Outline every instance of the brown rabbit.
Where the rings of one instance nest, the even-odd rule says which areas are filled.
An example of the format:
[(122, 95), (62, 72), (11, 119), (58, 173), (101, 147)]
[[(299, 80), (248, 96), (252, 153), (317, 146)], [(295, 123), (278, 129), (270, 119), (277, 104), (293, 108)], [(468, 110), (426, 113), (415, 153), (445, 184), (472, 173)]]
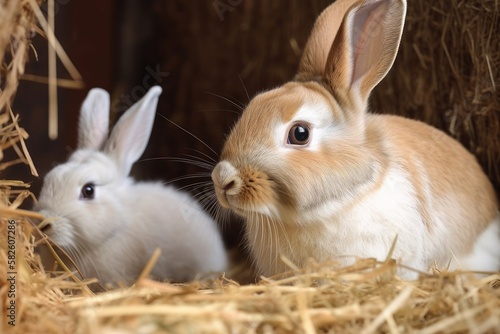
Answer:
[[(345, 265), (353, 261), (355, 257), (373, 257), (384, 260), (397, 236), (393, 257), (410, 267), (426, 271), (433, 265), (482, 271), (500, 270), (500, 219), (493, 187), (473, 156), (456, 141), (442, 132), (424, 123), (395, 116), (370, 114), (368, 110), (368, 96), (391, 68), (397, 53), (403, 29), (406, 7), (405, 0), (371, 0), (355, 1), (341, 0), (330, 5), (317, 20), (304, 52), (298, 72), (294, 80), (276, 89), (257, 95), (249, 104), (227, 139), (219, 162), (212, 174), (216, 194), (221, 205), (234, 211), (246, 219), (246, 239), (258, 270), (265, 275), (281, 273), (289, 269), (280, 259), (282, 255), (301, 267), (311, 258), (319, 261), (336, 260)], [(415, 278), (414, 271), (401, 271), (405, 278)]]

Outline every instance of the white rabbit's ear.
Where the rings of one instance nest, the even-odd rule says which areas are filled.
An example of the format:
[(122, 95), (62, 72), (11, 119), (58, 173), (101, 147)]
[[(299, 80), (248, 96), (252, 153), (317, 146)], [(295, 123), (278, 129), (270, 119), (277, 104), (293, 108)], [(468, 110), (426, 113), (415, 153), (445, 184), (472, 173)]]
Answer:
[(366, 0), (358, 2), (348, 10), (341, 25), (332, 45), (327, 61), (324, 74), (324, 78), (336, 95), (345, 96), (352, 103), (358, 104), (360, 102), (366, 105), (369, 95), (375, 86), (383, 79), (390, 69), (396, 57), (402, 33), (406, 11), (406, 2), (402, 0)]
[(296, 80), (309, 80), (318, 78), (322, 78), (326, 64), (335, 36), (336, 36), (345, 14), (350, 7), (357, 1), (355, 0), (337, 0), (326, 8), (317, 19), (314, 25), (309, 38), (304, 48), (299, 67)]
[(116, 161), (124, 176), (128, 175), (132, 166), (140, 157), (143, 153), (148, 143), (155, 117), (158, 100), (162, 90), (160, 86), (154, 86), (147, 92), (145, 96), (126, 111), (113, 128), (109, 139), (105, 146), (104, 151)]
[(82, 105), (80, 111), (80, 115), (78, 129), (78, 149), (90, 149), (101, 150), (108, 136), (109, 126), (109, 118), (110, 98), (108, 92), (99, 88), (94, 88), (89, 91)]

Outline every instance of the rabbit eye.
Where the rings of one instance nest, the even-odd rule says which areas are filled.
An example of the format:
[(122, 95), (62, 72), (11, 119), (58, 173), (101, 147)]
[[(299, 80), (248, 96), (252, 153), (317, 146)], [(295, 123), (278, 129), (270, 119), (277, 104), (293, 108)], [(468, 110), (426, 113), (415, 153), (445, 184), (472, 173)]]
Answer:
[(308, 125), (306, 124), (300, 124), (300, 123), (292, 126), (289, 131), (288, 136), (287, 142), (288, 144), (297, 145), (305, 145), (309, 142), (310, 134), (310, 130)]
[(81, 198), (88, 199), (93, 199), (95, 195), (95, 185), (91, 183), (87, 183), (82, 187), (81, 194)]

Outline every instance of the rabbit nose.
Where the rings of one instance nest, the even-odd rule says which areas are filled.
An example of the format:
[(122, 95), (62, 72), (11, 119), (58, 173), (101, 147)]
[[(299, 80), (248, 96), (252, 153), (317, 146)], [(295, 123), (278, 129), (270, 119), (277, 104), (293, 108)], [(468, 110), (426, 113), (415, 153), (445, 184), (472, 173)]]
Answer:
[(50, 211), (45, 209), (37, 211), (44, 216), (44, 219), (37, 225), (39, 226), (41, 231), (45, 233), (49, 232), (52, 228), (53, 227), (53, 223), (57, 221), (58, 219), (56, 215)]
[(238, 175), (238, 171), (234, 168), (232, 164), (227, 161), (222, 161), (216, 165), (212, 174), (212, 178), (214, 182), (214, 185), (227, 195), (236, 195), (241, 187), (241, 180)]
[(226, 196), (235, 196), (239, 194), (242, 186), (242, 182), (240, 178), (236, 176), (237, 177), (227, 180), (223, 183), (221, 187), (223, 191)]
[(223, 186), (224, 191), (226, 191), (226, 192), (235, 186), (235, 182), (236, 181), (232, 180), (230, 182)]

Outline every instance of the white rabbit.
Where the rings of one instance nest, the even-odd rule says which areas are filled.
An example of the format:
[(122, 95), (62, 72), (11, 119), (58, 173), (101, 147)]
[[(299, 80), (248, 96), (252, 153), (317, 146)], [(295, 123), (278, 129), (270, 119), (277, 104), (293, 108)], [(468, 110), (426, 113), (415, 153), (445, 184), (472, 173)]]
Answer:
[(189, 195), (160, 183), (136, 182), (128, 176), (134, 162), (141, 156), (147, 145), (153, 126), (158, 99), (162, 89), (156, 85), (120, 118), (108, 139), (109, 94), (101, 89), (91, 89), (81, 108), (78, 137), (78, 148), (65, 163), (56, 167), (46, 175), (36, 208), (51, 222), (44, 230), (50, 238), (73, 258), (85, 277), (97, 277), (102, 284), (115, 283), (122, 281), (129, 284), (138, 277), (156, 248), (161, 248), (161, 255), (151, 274), (155, 279), (180, 281), (193, 280), (198, 274), (225, 271), (227, 263), (226, 254), (221, 237), (215, 223)]
[[(385, 260), (397, 236), (393, 257), (409, 267), (424, 271), (436, 264), (440, 269), (457, 268), (481, 271), (496, 271), (500, 269), (500, 221), (494, 189), (474, 157), (456, 141), (439, 130), (420, 122), (390, 115), (376, 115), (368, 112), (368, 101), (371, 91), (385, 76), (394, 62), (401, 38), (406, 10), (406, 2), (402, 0), (368, 0), (356, 1), (340, 0), (329, 6), (317, 20), (303, 54), (298, 72), (294, 80), (280, 87), (258, 95), (252, 99), (228, 137), (218, 163), (211, 174), (219, 204), (241, 215), (246, 221), (246, 240), (258, 270), (266, 276), (282, 273), (290, 269), (279, 257), (284, 256), (297, 266), (304, 266), (310, 258), (320, 261), (337, 260), (345, 266), (358, 257), (370, 257)], [(401, 277), (416, 278), (416, 272), (401, 270)]]

